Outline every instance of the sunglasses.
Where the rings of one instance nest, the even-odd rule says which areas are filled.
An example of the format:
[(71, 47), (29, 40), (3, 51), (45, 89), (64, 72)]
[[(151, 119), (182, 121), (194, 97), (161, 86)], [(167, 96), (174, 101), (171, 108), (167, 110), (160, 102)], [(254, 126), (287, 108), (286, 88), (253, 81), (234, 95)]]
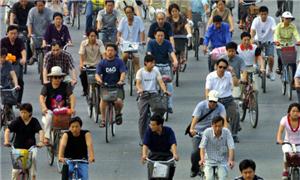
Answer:
[(62, 76), (52, 76), (53, 79), (62, 79), (64, 77)]
[(218, 102), (212, 101), (208, 101), (211, 103), (216, 103)]
[(221, 69), (227, 69), (227, 66), (217, 66)]

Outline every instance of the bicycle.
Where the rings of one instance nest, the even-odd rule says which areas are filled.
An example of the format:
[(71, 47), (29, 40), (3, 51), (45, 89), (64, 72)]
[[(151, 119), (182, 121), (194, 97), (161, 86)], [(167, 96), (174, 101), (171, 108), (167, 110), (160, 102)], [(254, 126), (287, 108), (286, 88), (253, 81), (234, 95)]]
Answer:
[[(288, 180), (299, 180), (300, 178), (300, 152), (297, 151), (296, 147), (299, 146), (300, 146), (300, 144), (292, 144), (288, 142), (284, 142), (280, 145), (284, 145), (287, 144), (291, 146), (292, 148), (292, 152), (289, 152), (285, 153), (286, 160), (288, 168), (288, 174), (289, 172)], [(278, 142), (277, 144), (279, 144)]]
[(263, 89), (263, 93), (266, 93), (266, 80), (267, 76), (266, 73), (268, 62), (269, 56), (266, 56), (265, 53), (265, 49), (266, 51), (265, 47), (269, 44), (265, 43), (260, 43), (259, 41), (259, 47), (260, 47), (262, 52), (263, 62), (265, 69), (265, 71), (260, 72), (259, 75), (261, 79), (261, 88)]
[[(160, 180), (172, 178), (171, 176), (173, 176), (175, 172), (175, 159), (173, 158), (170, 159), (165, 161), (161, 160), (151, 160), (150, 158), (146, 158), (147, 163), (148, 175), (148, 179), (151, 179)], [(172, 167), (174, 172), (171, 173), (171, 169)], [(160, 159), (159, 157), (158, 159)]]
[[(204, 170), (204, 166), (200, 166), (198, 176), (199, 174), (200, 180), (205, 180), (206, 179), (205, 176)], [(219, 168), (217, 166), (213, 166), (213, 174), (214, 180), (218, 180), (217, 168)]]
[(76, 24), (77, 24), (77, 28), (79, 31), (80, 27), (80, 18), (82, 2), (81, 0), (71, 0), (72, 2), (71, 8), (70, 17), (71, 26), (74, 27), (75, 23), (75, 19), (77, 21)]
[(250, 72), (248, 72), (247, 82), (240, 82), (245, 85), (242, 92), (242, 102), (238, 104), (239, 112), (240, 116), (240, 120), (242, 123), (245, 119), (247, 110), (248, 110), (249, 118), (250, 118), (250, 122), (253, 128), (256, 128), (258, 123), (258, 99), (258, 94), (257, 90), (254, 89), (253, 81), (254, 71)]
[(120, 97), (122, 100), (124, 96), (124, 94), (123, 85), (110, 85), (104, 84), (104, 85), (100, 87), (100, 95), (102, 100), (108, 103), (107, 104), (105, 111), (105, 135), (106, 143), (109, 143), (111, 140), (114, 135), (115, 137), (115, 130), (114, 125), (116, 122), (114, 118), (115, 113), (114, 102)]
[[(203, 44), (203, 38), (205, 33), (206, 25), (206, 16), (201, 16), (197, 14), (197, 15), (193, 13), (193, 19), (195, 18), (199, 21), (194, 21), (198, 23), (197, 24), (193, 29), (193, 48), (195, 52), (195, 56), (197, 61), (199, 60), (199, 46)], [(201, 18), (197, 18), (198, 15)]]
[[(175, 82), (177, 88), (179, 85), (179, 76), (180, 72), (184, 72), (186, 68), (187, 64), (186, 64), (188, 59), (188, 37), (187, 39), (186, 35), (174, 35), (175, 47), (176, 55), (178, 62), (179, 60), (178, 66), (174, 71), (173, 73), (175, 74)], [(183, 50), (185, 53), (185, 57), (186, 61), (184, 64), (182, 61), (180, 57), (180, 55)]]
[(67, 159), (66, 157), (66, 163), (68, 166), (72, 165), (73, 167), (72, 171), (68, 173), (71, 174), (71, 177), (68, 178), (71, 178), (71, 180), (80, 180), (83, 178), (80, 175), (79, 168), (79, 164), (88, 164), (90, 163), (86, 160), (84, 159)]
[(245, 3), (244, 1), (242, 4), (244, 6), (248, 6), (248, 11), (247, 16), (244, 23), (243, 23), (242, 27), (239, 28), (241, 29), (245, 32), (250, 32), (251, 26), (253, 21), (259, 12), (259, 7), (257, 6), (256, 5), (261, 2), (262, 2), (262, 0), (258, 0), (254, 2)]
[(52, 166), (54, 162), (54, 158), (56, 157), (56, 163), (58, 172), (61, 172), (63, 164), (59, 161), (58, 157), (58, 153), (59, 143), (61, 137), (63, 133), (67, 131), (69, 127), (69, 123), (71, 116), (67, 114), (61, 114), (57, 115), (53, 114), (51, 130), (50, 131), (50, 135), (49, 144), (47, 147), (47, 151), (48, 163), (51, 167)]
[(95, 67), (91, 67), (85, 66), (82, 71), (86, 71), (88, 83), (88, 96), (87, 94), (86, 99), (88, 106), (88, 113), (90, 118), (94, 117), (93, 118), (94, 122), (97, 123), (98, 123), (99, 117), (100, 112), (99, 107), (100, 100), (99, 89), (95, 79), (96, 68)]

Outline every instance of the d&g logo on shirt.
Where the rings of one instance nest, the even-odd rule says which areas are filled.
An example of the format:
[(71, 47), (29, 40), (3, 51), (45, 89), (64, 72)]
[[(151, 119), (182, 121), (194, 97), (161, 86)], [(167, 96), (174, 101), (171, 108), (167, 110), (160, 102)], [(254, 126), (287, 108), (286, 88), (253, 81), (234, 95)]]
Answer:
[(117, 69), (115, 68), (117, 67), (106, 67), (105, 69), (106, 73), (111, 74), (115, 73)]

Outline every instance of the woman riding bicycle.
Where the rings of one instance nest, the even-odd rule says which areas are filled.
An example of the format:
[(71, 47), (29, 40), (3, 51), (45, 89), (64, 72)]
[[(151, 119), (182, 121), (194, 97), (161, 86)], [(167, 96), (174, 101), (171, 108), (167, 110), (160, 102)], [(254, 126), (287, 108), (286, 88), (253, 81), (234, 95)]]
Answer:
[[(82, 121), (80, 117), (73, 117), (69, 123), (69, 131), (64, 133), (60, 141), (59, 152), (59, 161), (60, 161), (66, 164), (63, 166), (62, 175), (62, 179), (64, 180), (68, 180), (73, 172), (74, 166), (72, 163), (68, 163), (67, 159), (74, 160), (84, 160), (82, 159), (88, 160), (89, 164), (95, 161), (94, 152), (91, 133), (87, 130), (83, 130), (81, 129), (82, 125)], [(79, 169), (78, 176), (83, 180), (88, 180), (88, 164), (84, 163), (78, 163), (78, 171)]]
[[(279, 144), (283, 144), (284, 142), (288, 142), (292, 144), (300, 144), (300, 104), (298, 103), (293, 103), (289, 105), (287, 113), (289, 113), (281, 119), (279, 127), (277, 134), (277, 141)], [(289, 175), (286, 160), (285, 153), (290, 152), (292, 152), (292, 148), (289, 144), (285, 144), (282, 146), (282, 150), (284, 155), (283, 159), (284, 161), (284, 167), (283, 171), (282, 176), (283, 179), (287, 179)], [(282, 136), (284, 129), (285, 131), (285, 135), (284, 140), (282, 140)], [(300, 146), (297, 147), (297, 152), (300, 152)]]

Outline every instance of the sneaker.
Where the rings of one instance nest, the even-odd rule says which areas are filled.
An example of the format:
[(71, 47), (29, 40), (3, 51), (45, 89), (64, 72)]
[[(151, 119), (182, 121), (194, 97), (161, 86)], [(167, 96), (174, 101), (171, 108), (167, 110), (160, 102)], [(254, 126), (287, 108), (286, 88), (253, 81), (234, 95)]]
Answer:
[(269, 75), (269, 77), (271, 81), (275, 81), (275, 76), (274, 72), (270, 72)]
[(173, 113), (173, 109), (171, 108), (169, 108), (167, 109), (168, 113), (172, 114)]
[(282, 75), (281, 74), (282, 69), (278, 68), (277, 70), (276, 68), (276, 72), (278, 75)]
[(239, 143), (240, 142), (238, 137), (236, 136), (233, 137), (234, 143)]
[(287, 180), (289, 175), (288, 171), (284, 171), (282, 174), (282, 178), (283, 180)]

